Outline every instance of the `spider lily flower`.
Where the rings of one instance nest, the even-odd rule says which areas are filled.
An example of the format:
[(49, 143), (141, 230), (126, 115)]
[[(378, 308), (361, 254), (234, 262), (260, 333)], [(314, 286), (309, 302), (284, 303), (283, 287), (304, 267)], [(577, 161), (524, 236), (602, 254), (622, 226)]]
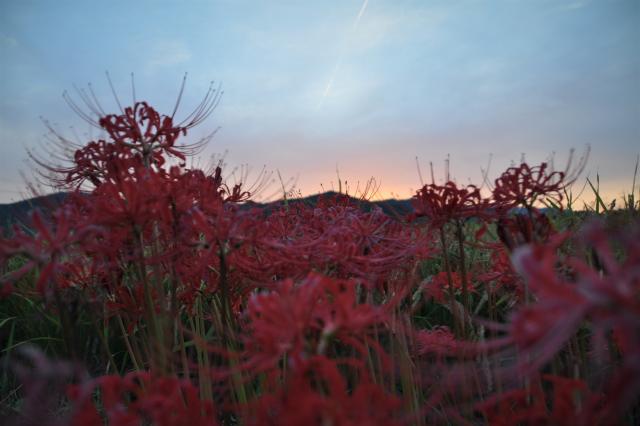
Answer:
[[(506, 342), (516, 344), (521, 355), (518, 367), (525, 375), (533, 373), (541, 368), (566, 345), (568, 341), (587, 320), (592, 332), (592, 352), (596, 359), (602, 359), (605, 352), (605, 335), (613, 331), (621, 351), (621, 360), (611, 372), (603, 388), (607, 391), (601, 410), (606, 419), (616, 419), (618, 415), (628, 409), (640, 393), (640, 366), (638, 355), (640, 351), (640, 250), (638, 229), (616, 238), (624, 253), (623, 260), (616, 260), (611, 243), (611, 237), (600, 224), (588, 225), (582, 236), (583, 245), (591, 248), (602, 261), (604, 269), (599, 271), (581, 258), (573, 256), (564, 259), (559, 257), (557, 249), (568, 236), (563, 234), (557, 235), (547, 244), (522, 246), (514, 254), (514, 265), (527, 281), (534, 296), (534, 302), (512, 313)], [(558, 271), (558, 265), (564, 265), (565, 273)]]
[[(201, 400), (197, 388), (187, 381), (172, 377), (161, 377), (148, 372), (132, 372), (123, 377), (111, 375), (104, 376), (69, 387), (67, 392), (72, 402), (72, 412), (71, 425), (103, 425), (105, 419), (109, 425), (125, 425), (147, 423), (163, 426), (178, 426), (187, 424), (197, 426), (214, 426), (218, 424), (212, 402)], [(93, 393), (99, 389), (99, 403), (93, 401)]]
[(571, 183), (565, 180), (566, 175), (565, 172), (550, 170), (547, 163), (542, 163), (538, 166), (531, 167), (526, 163), (522, 163), (518, 166), (509, 168), (496, 179), (493, 190), (493, 200), (497, 208), (501, 210), (508, 210), (513, 207), (519, 206), (530, 208), (542, 197), (553, 199), (558, 203), (562, 200), (562, 196), (561, 191)]
[(489, 244), (491, 251), (490, 257), (491, 265), (488, 271), (477, 275), (477, 280), (488, 285), (486, 287), (489, 292), (505, 292), (517, 299), (523, 298), (523, 285), (522, 278), (514, 269), (508, 251), (500, 244)]
[(482, 414), (490, 425), (498, 425), (527, 424), (525, 425), (550, 424), (562, 426), (577, 425), (581, 426), (609, 424), (598, 410), (598, 405), (601, 401), (601, 397), (593, 393), (584, 381), (546, 374), (535, 380), (533, 385), (528, 389), (512, 389), (493, 396), (476, 405), (476, 410)]
[(64, 258), (73, 246), (87, 244), (91, 236), (97, 234), (100, 228), (82, 220), (80, 212), (74, 209), (69, 204), (53, 212), (50, 222), (46, 221), (39, 212), (35, 211), (31, 217), (33, 232), (28, 232), (15, 225), (13, 237), (0, 239), (0, 259), (5, 259), (18, 255), (23, 255), (28, 259), (27, 263), (19, 269), (2, 278), (4, 282), (14, 282), (22, 276), (32, 270), (38, 269), (38, 278), (34, 288), (42, 295), (48, 297), (54, 288), (59, 284), (58, 280), (65, 270), (65, 263)]
[(438, 326), (440, 327), (435, 327), (431, 330), (421, 330), (417, 333), (416, 338), (418, 345), (418, 353), (423, 355), (428, 354), (433, 354), (439, 357), (453, 355), (455, 354), (458, 347), (458, 343), (449, 328), (445, 326)]
[(287, 277), (298, 279), (304, 278), (309, 270), (316, 270), (336, 278), (357, 278), (374, 286), (393, 281), (389, 277), (398, 277), (398, 265), (409, 265), (422, 256), (430, 255), (429, 243), (430, 235), (419, 234), (409, 227), (394, 221), (375, 209), (367, 213), (357, 208), (325, 200), (314, 207), (297, 204), (275, 210), (261, 220), (255, 228), (255, 237), (251, 241), (255, 258), (261, 259), (260, 265), (256, 265), (255, 272), (262, 270), (262, 276)]
[[(451, 289), (449, 285), (449, 278), (446, 271), (441, 271), (434, 275), (429, 283), (424, 284), (424, 291), (426, 295), (438, 302), (443, 304), (447, 301), (445, 295), (450, 293)], [(451, 272), (450, 275), (451, 279), (451, 283), (454, 293), (459, 294), (462, 290), (462, 281), (459, 273), (455, 272)], [(470, 287), (468, 291), (475, 292), (475, 287)]]
[(474, 217), (481, 217), (488, 214), (488, 210), (489, 204), (481, 196), (479, 189), (474, 185), (469, 185), (466, 187), (458, 187), (456, 183), (449, 181), (443, 185), (431, 184), (424, 185), (413, 197), (411, 201), (414, 209), (413, 217), (424, 217), (428, 218), (433, 227), (439, 227), (447, 223), (452, 220), (463, 219)]
[(186, 135), (187, 128), (174, 125), (172, 117), (161, 115), (145, 102), (137, 102), (132, 107), (128, 107), (119, 115), (113, 114), (102, 117), (99, 121), (100, 126), (105, 130), (116, 144), (121, 144), (129, 147), (142, 156), (145, 161), (149, 158), (161, 158), (163, 153), (169, 154), (185, 161), (185, 155), (175, 148), (175, 143), (180, 134)]
[(263, 394), (250, 407), (251, 417), (248, 424), (259, 426), (276, 425), (280, 426), (309, 425), (375, 425), (394, 426), (411, 423), (402, 414), (402, 401), (394, 395), (390, 394), (380, 386), (372, 383), (365, 369), (360, 370), (358, 383), (348, 385), (338, 368), (338, 363), (323, 356), (313, 356), (293, 370), (285, 383), (272, 392)]
[(327, 347), (333, 338), (353, 346), (358, 351), (363, 350), (363, 343), (370, 340), (367, 335), (373, 325), (381, 323), (385, 317), (382, 309), (371, 305), (358, 303), (355, 282), (333, 279), (316, 274), (311, 274), (297, 286), (290, 279), (275, 286), (272, 292), (253, 295), (249, 302), (246, 313), (248, 334), (245, 340), (246, 368), (258, 371), (272, 369), (284, 356), (293, 365), (299, 364), (304, 360), (315, 354), (323, 354), (327, 352)]
[(543, 243), (549, 240), (556, 232), (554, 227), (546, 215), (542, 212), (533, 208), (526, 214), (517, 213), (510, 215), (504, 215), (500, 217), (497, 222), (497, 233), (500, 240), (509, 251), (513, 251), (520, 246), (531, 243)]

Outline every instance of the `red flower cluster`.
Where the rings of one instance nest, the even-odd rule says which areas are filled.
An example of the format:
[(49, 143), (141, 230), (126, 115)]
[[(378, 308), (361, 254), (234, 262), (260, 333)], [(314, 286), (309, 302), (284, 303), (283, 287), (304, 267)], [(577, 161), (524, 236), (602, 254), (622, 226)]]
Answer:
[(611, 355), (612, 350), (605, 336), (614, 331), (616, 336), (617, 351), (621, 354), (620, 366), (612, 373), (603, 388), (607, 396), (602, 400), (601, 415), (610, 419), (629, 408), (640, 391), (640, 365), (637, 358), (640, 350), (640, 251), (638, 230), (618, 238), (616, 244), (624, 250), (626, 256), (622, 262), (616, 261), (609, 241), (610, 237), (600, 225), (595, 224), (586, 229), (583, 240), (602, 262), (604, 269), (599, 271), (579, 257), (560, 258), (556, 250), (568, 235), (559, 235), (547, 244), (526, 246), (517, 250), (514, 256), (515, 265), (525, 278), (535, 298), (534, 302), (515, 311), (511, 317), (507, 340), (501, 340), (502, 344), (514, 343), (522, 355), (517, 367), (520, 373), (527, 375), (537, 371), (561, 351), (582, 325), (587, 321), (591, 329), (593, 362), (598, 363)]
[(510, 215), (504, 215), (499, 218), (497, 224), (497, 233), (502, 243), (508, 250), (512, 251), (521, 246), (532, 243), (542, 243), (548, 241), (551, 236), (555, 233), (555, 229), (546, 215), (540, 211), (532, 208), (528, 213), (524, 214), (517, 213)]
[[(452, 272), (449, 274), (445, 271), (436, 273), (432, 278), (430, 282), (424, 285), (424, 291), (426, 295), (440, 303), (444, 304), (447, 298), (446, 296), (453, 290), (454, 294), (459, 294), (462, 289), (462, 283), (460, 274), (456, 272)], [(452, 286), (449, 285), (449, 277), (450, 277)], [(473, 288), (469, 288), (469, 291), (473, 291)]]
[(439, 227), (452, 220), (481, 216), (485, 214), (488, 205), (483, 199), (478, 188), (473, 185), (469, 185), (465, 188), (459, 188), (453, 181), (448, 181), (445, 185), (429, 184), (423, 186), (412, 199), (415, 217), (427, 217), (430, 221), (433, 227)]
[(502, 244), (489, 245), (491, 252), (490, 258), (491, 264), (488, 272), (481, 273), (476, 278), (481, 282), (486, 284), (487, 291), (502, 294), (509, 294), (517, 298), (521, 298), (523, 291), (523, 284), (522, 277), (514, 270), (509, 253)]
[(172, 117), (161, 115), (145, 102), (138, 102), (132, 107), (125, 108), (123, 114), (117, 115), (113, 114), (102, 117), (99, 121), (100, 126), (105, 129), (111, 138), (116, 144), (131, 148), (133, 152), (141, 157), (147, 165), (153, 163), (161, 166), (165, 162), (164, 155), (172, 155), (184, 161), (186, 160), (185, 156), (175, 145), (176, 140), (181, 134), (186, 136), (187, 128), (174, 125)]
[(519, 167), (510, 167), (495, 180), (495, 185), (493, 191), (493, 197), (496, 208), (507, 209), (517, 206), (529, 208), (542, 197), (550, 198), (558, 202), (562, 200), (561, 190), (566, 187), (565, 176), (565, 172), (555, 171), (550, 171), (548, 165), (545, 163), (532, 167), (525, 163), (521, 163)]
[(445, 326), (440, 326), (430, 330), (422, 330), (418, 332), (416, 338), (418, 345), (418, 350), (420, 354), (433, 354), (439, 356), (447, 356), (456, 354), (456, 351), (459, 345), (450, 329)]
[[(561, 424), (567, 421), (611, 423), (629, 410), (640, 392), (640, 251), (640, 234), (628, 232), (612, 243), (607, 232), (596, 226), (589, 228), (568, 255), (564, 244), (573, 236), (557, 232), (550, 219), (534, 205), (544, 197), (557, 203), (567, 183), (565, 173), (549, 171), (548, 165), (511, 167), (496, 180), (491, 199), (482, 197), (477, 186), (460, 187), (453, 182), (425, 185), (412, 198), (414, 218), (425, 217), (428, 223), (394, 220), (375, 207), (368, 212), (341, 196), (322, 197), (312, 206), (296, 200), (259, 209), (242, 204), (253, 196), (242, 184), (226, 185), (221, 166), (207, 172), (185, 167), (189, 150), (177, 142), (193, 124), (208, 114), (208, 95), (186, 126), (141, 102), (98, 121), (109, 137), (76, 150), (72, 166), (48, 170), (62, 174), (57, 180), (76, 190), (47, 218), (35, 213), (31, 230), (15, 227), (12, 235), (0, 239), (0, 262), (19, 259), (24, 265), (2, 277), (2, 293), (8, 295), (19, 278), (35, 272), (35, 295), (26, 287), (14, 289), (32, 298), (54, 296), (67, 351), (75, 356), (73, 330), (85, 317), (71, 316), (64, 296), (81, 294), (73, 308), (90, 317), (105, 359), (91, 361), (124, 372), (88, 380), (65, 367), (65, 377), (54, 375), (57, 389), (67, 384), (72, 424), (131, 424), (190, 425), (246, 423), (260, 425), (369, 425), (422, 424), (426, 420), (475, 422), (481, 414), (490, 424)], [(41, 400), (44, 386), (18, 367), (18, 380), (26, 379), (26, 408)], [(49, 374), (54, 369), (43, 356), (30, 359), (35, 369), (43, 365)], [(432, 260), (434, 241), (439, 243), (441, 258)], [(585, 366), (599, 369), (591, 377), (584, 373)], [(497, 238), (491, 238), (491, 220), (496, 222)], [(555, 375), (541, 375), (551, 366)], [(486, 314), (492, 322), (477, 320)], [(519, 205), (527, 212), (512, 212)], [(423, 304), (423, 293), (432, 300)]]
[(233, 261), (242, 264), (243, 270), (251, 273), (245, 274), (259, 283), (267, 276), (277, 279), (289, 278), (302, 279), (311, 269), (336, 278), (360, 278), (367, 284), (375, 286), (389, 285), (399, 281), (399, 271), (419, 258), (427, 256), (430, 252), (428, 242), (432, 239), (429, 235), (417, 233), (414, 229), (390, 218), (377, 208), (367, 213), (343, 201), (338, 197), (320, 198), (315, 207), (297, 203), (277, 209), (262, 219), (252, 230), (251, 244), (246, 246), (251, 256), (245, 250), (234, 253)]
[(90, 236), (99, 234), (100, 228), (79, 218), (79, 211), (72, 206), (66, 206), (53, 212), (50, 221), (45, 220), (37, 210), (32, 216), (32, 231), (25, 230), (16, 225), (13, 229), (13, 236), (9, 238), (0, 238), (0, 260), (3, 264), (10, 258), (17, 255), (27, 257), (27, 261), (21, 268), (2, 278), (6, 287), (3, 291), (9, 294), (13, 282), (33, 269), (39, 269), (39, 276), (35, 286), (36, 290), (43, 295), (48, 297), (57, 286), (57, 282), (62, 281), (64, 276), (69, 273), (72, 268), (65, 260), (66, 253), (71, 249), (80, 245), (91, 247), (89, 240)]
[(385, 391), (382, 387), (371, 382), (366, 375), (366, 371), (361, 372), (361, 382), (354, 386), (347, 383), (336, 363), (324, 357), (316, 356), (305, 361), (292, 371), (284, 387), (272, 393), (263, 394), (253, 405), (249, 424), (264, 426), (331, 425), (368, 425), (393, 426), (406, 424), (403, 418), (401, 399)]
[(359, 351), (365, 351), (364, 344), (373, 342), (368, 335), (373, 325), (381, 323), (386, 317), (382, 308), (358, 302), (357, 292), (365, 290), (353, 281), (337, 280), (315, 274), (311, 274), (297, 286), (291, 279), (277, 284), (271, 293), (252, 295), (247, 307), (248, 331), (245, 344), (245, 351), (248, 359), (246, 368), (262, 371), (271, 369), (284, 357), (287, 364), (293, 367), (303, 364), (304, 360), (314, 355), (325, 355), (332, 343), (338, 341), (352, 346)]
[[(490, 425), (507, 426), (515, 424), (530, 425), (551, 424), (560, 426), (579, 425), (607, 425), (606, 417), (599, 411), (600, 398), (592, 393), (584, 381), (549, 375), (542, 375), (541, 380), (537, 379), (530, 389), (516, 389), (504, 392), (488, 399), (476, 405), (476, 409), (483, 415)], [(547, 385), (552, 384), (552, 391), (544, 392), (543, 382)]]
[[(253, 374), (265, 372), (270, 389), (252, 404), (253, 423), (261, 425), (336, 424), (343, 425), (386, 424), (398, 424), (400, 400), (372, 382), (363, 360), (371, 356), (369, 347), (373, 349), (381, 363), (388, 364), (387, 355), (379, 345), (373, 332), (376, 325), (383, 326), (388, 317), (386, 312), (389, 307), (378, 307), (358, 302), (358, 294), (365, 290), (352, 281), (331, 279), (313, 273), (297, 285), (290, 280), (277, 284), (271, 293), (253, 295), (247, 307), (248, 332), (245, 338), (244, 363), (240, 368)], [(344, 375), (345, 369), (355, 371), (358, 383), (349, 383)], [(352, 353), (346, 357), (340, 353)]]
[[(79, 426), (108, 424), (112, 426), (138, 425), (146, 423), (161, 426), (214, 426), (218, 424), (213, 405), (210, 401), (201, 401), (198, 390), (189, 382), (172, 377), (157, 377), (147, 372), (130, 373), (123, 377), (117, 376), (104, 376), (69, 388), (68, 392), (73, 408), (70, 424)], [(94, 401), (93, 395), (98, 389), (99, 401)]]

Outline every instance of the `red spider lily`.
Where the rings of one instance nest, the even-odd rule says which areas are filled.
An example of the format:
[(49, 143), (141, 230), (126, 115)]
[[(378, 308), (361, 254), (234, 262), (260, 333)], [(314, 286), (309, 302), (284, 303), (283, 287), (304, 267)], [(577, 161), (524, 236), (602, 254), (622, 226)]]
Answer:
[[(514, 389), (491, 397), (481, 403), (476, 405), (476, 409), (483, 414), (488, 423), (492, 425), (510, 425), (515, 424), (532, 425), (551, 424), (560, 426), (565, 425), (602, 425), (609, 424), (598, 411), (600, 397), (591, 393), (585, 381), (550, 375), (542, 375), (542, 380), (546, 386), (540, 380), (536, 380), (533, 386), (528, 389)], [(550, 391), (548, 385), (552, 385)]]
[(517, 299), (521, 299), (523, 295), (523, 291), (524, 285), (522, 277), (516, 273), (512, 266), (511, 259), (508, 253), (502, 245), (497, 244), (493, 245), (490, 257), (491, 263), (488, 271), (477, 275), (477, 280), (486, 284), (487, 291), (492, 292), (504, 292), (511, 295)]
[(556, 424), (583, 424), (587, 425), (602, 424), (607, 424), (606, 420), (602, 415), (603, 413), (599, 411), (602, 400), (602, 395), (593, 394), (586, 383), (582, 380), (550, 375), (542, 375), (543, 380), (553, 385), (552, 409), (550, 415), (551, 421)]
[[(518, 389), (507, 391), (487, 399), (476, 406), (476, 410), (483, 414), (489, 425), (508, 426), (516, 424), (531, 425), (546, 424), (547, 415), (543, 391), (538, 387), (529, 390), (523, 389)], [(576, 420), (573, 416), (571, 420)]]
[(290, 279), (275, 286), (272, 293), (254, 295), (250, 300), (247, 308), (248, 328), (249, 333), (245, 341), (245, 351), (248, 360), (245, 367), (259, 371), (273, 368), (286, 355), (288, 363), (294, 366), (313, 355), (326, 353), (333, 338), (353, 346), (360, 351), (364, 350), (361, 342), (371, 340), (366, 336), (371, 327), (385, 319), (382, 310), (371, 305), (358, 303), (356, 295), (356, 286), (354, 282), (332, 279), (311, 273), (298, 287)]
[[(193, 143), (178, 145), (177, 140), (190, 129), (198, 125), (210, 116), (220, 102), (222, 92), (211, 84), (202, 101), (181, 121), (177, 123), (174, 118), (180, 104), (186, 81), (185, 75), (171, 116), (160, 114), (145, 102), (135, 102), (135, 88), (133, 91), (134, 105), (123, 109), (109, 77), (107, 78), (121, 113), (105, 114), (105, 110), (97, 99), (90, 84), (86, 90), (76, 90), (82, 102), (78, 103), (65, 92), (63, 97), (72, 110), (81, 118), (94, 127), (104, 129), (109, 136), (109, 140), (92, 143), (94, 147), (85, 147), (61, 135), (45, 119), (45, 124), (49, 130), (50, 151), (43, 156), (29, 151), (30, 157), (40, 169), (38, 173), (47, 182), (58, 188), (78, 187), (83, 181), (88, 180), (97, 185), (102, 182), (102, 172), (118, 159), (120, 163), (141, 163), (146, 167), (162, 167), (168, 157), (174, 157), (184, 163), (186, 157), (196, 155), (210, 139), (213, 133), (204, 137)], [(128, 169), (119, 165), (121, 172)]]
[(556, 275), (556, 267), (557, 259), (555, 253), (558, 246), (566, 239), (567, 235), (558, 235), (552, 241), (543, 246), (523, 246), (514, 253), (514, 263), (527, 282), (536, 302), (520, 308), (511, 315), (509, 327), (511, 339), (518, 347), (533, 355), (522, 358), (532, 360), (526, 371), (534, 371), (548, 361), (560, 350), (581, 324), (589, 308), (587, 300), (575, 285), (565, 282)]
[[(530, 374), (538, 370), (563, 348), (586, 319), (592, 331), (592, 343), (596, 359), (602, 359), (606, 351), (604, 335), (612, 330), (616, 331), (621, 346), (625, 348), (618, 367), (613, 370), (604, 386), (605, 396), (601, 410), (604, 419), (614, 420), (631, 405), (640, 392), (640, 365), (637, 354), (640, 354), (640, 261), (637, 230), (619, 239), (626, 256), (622, 262), (616, 261), (609, 243), (609, 238), (602, 227), (593, 225), (583, 237), (605, 266), (603, 271), (596, 270), (582, 259), (575, 257), (564, 259), (558, 258), (557, 249), (567, 235), (559, 235), (543, 246), (525, 246), (517, 250), (514, 256), (514, 263), (527, 281), (535, 301), (513, 313), (508, 329), (510, 337), (502, 343), (514, 342), (520, 350), (520, 361), (518, 366), (523, 373)], [(558, 269), (559, 264), (568, 267), (569, 273), (561, 274)]]
[(461, 219), (486, 215), (487, 211), (488, 203), (481, 197), (479, 189), (474, 185), (469, 185), (465, 188), (459, 188), (456, 183), (449, 181), (444, 185), (428, 184), (423, 186), (413, 197), (411, 201), (414, 209), (414, 217), (425, 217), (429, 219), (432, 226), (439, 227), (452, 220)]
[[(209, 401), (204, 401), (199, 398), (198, 391), (190, 382), (173, 377), (158, 377), (148, 372), (133, 372), (123, 377), (117, 376), (103, 376), (91, 381), (69, 387), (68, 394), (73, 404), (71, 425), (103, 425), (104, 421), (113, 426), (135, 425), (149, 422), (155, 425), (166, 426), (199, 425), (217, 425), (213, 404)], [(92, 396), (95, 389), (100, 389), (99, 405), (95, 403)]]
[(111, 142), (111, 143), (99, 139), (97, 142), (92, 141), (82, 148), (75, 151), (73, 161), (74, 165), (64, 170), (66, 174), (65, 182), (79, 188), (87, 179), (96, 187), (100, 186), (103, 182), (117, 178), (123, 178), (128, 175), (130, 170), (144, 166), (141, 156), (136, 156), (131, 147)]
[(421, 354), (434, 354), (438, 356), (444, 356), (453, 355), (456, 351), (458, 347), (458, 343), (449, 328), (445, 326), (439, 326), (429, 330), (422, 330), (417, 333), (416, 338), (418, 345), (418, 352)]
[(538, 166), (532, 167), (525, 163), (521, 163), (519, 167), (510, 167), (495, 180), (495, 185), (493, 191), (493, 199), (496, 207), (503, 210), (507, 210), (518, 205), (523, 207), (530, 208), (542, 197), (550, 198), (558, 202), (558, 206), (562, 198), (561, 192), (568, 184), (565, 180), (565, 173), (558, 171), (549, 171), (547, 163), (542, 163)]
[(149, 224), (156, 222), (162, 223), (167, 216), (168, 207), (165, 190), (166, 186), (164, 177), (160, 174), (145, 168), (137, 168), (130, 179), (104, 183), (93, 192), (93, 199), (95, 218), (96, 222), (112, 227), (122, 226), (127, 227), (137, 227), (140, 232), (148, 229)]
[(251, 417), (248, 424), (257, 425), (280, 425), (284, 426), (305, 425), (324, 425), (329, 424), (338, 426), (391, 425), (405, 424), (401, 411), (402, 401), (368, 380), (364, 371), (361, 381), (350, 391), (335, 362), (322, 356), (314, 356), (296, 367), (291, 373), (283, 387), (272, 393), (263, 394), (251, 407)]
[[(177, 299), (189, 307), (194, 299), (194, 292), (200, 288), (202, 282), (208, 283), (207, 288), (215, 291), (217, 276), (211, 272), (218, 262), (218, 254), (245, 222), (240, 219), (236, 209), (227, 206), (249, 195), (237, 186), (231, 190), (222, 181), (220, 167), (210, 176), (198, 170), (186, 170), (175, 165), (167, 172), (161, 168), (147, 168), (138, 164), (120, 175), (111, 169), (107, 170), (106, 179), (89, 194), (81, 198), (87, 219), (109, 231), (102, 237), (99, 251), (91, 254), (91, 258), (100, 263), (100, 268), (109, 267), (117, 275), (126, 262), (144, 262), (154, 272), (156, 280), (161, 281), (160, 274), (171, 274), (179, 278), (173, 290)], [(125, 296), (129, 291), (120, 291), (121, 281), (116, 280), (115, 285), (109, 287), (110, 295), (107, 299), (109, 306), (128, 309), (129, 297), (119, 302), (117, 295)], [(140, 306), (132, 306), (132, 312)], [(154, 247), (150, 253), (147, 247)]]
[(586, 310), (584, 301), (577, 297), (575, 307), (571, 299), (558, 299), (548, 304), (538, 304), (521, 308), (510, 318), (510, 334), (518, 347), (525, 351), (529, 351), (534, 354), (531, 369), (539, 368), (552, 358), (566, 343), (575, 332), (582, 321)]
[(47, 170), (65, 176), (64, 183), (78, 188), (88, 179), (96, 188), (108, 180), (129, 175), (130, 170), (140, 167), (161, 167), (166, 163), (165, 155), (173, 156), (185, 162), (184, 152), (175, 145), (178, 136), (186, 133), (187, 127), (174, 126), (172, 118), (160, 115), (145, 102), (138, 102), (132, 107), (127, 107), (121, 115), (108, 115), (101, 118), (98, 123), (110, 136), (110, 141), (100, 140), (91, 142), (81, 148), (76, 150), (72, 159), (73, 165), (66, 167), (49, 166), (42, 161), (36, 161)]
[(40, 294), (48, 296), (56, 285), (59, 275), (63, 273), (65, 268), (65, 263), (63, 259), (72, 246), (85, 242), (90, 236), (98, 231), (98, 227), (84, 223), (79, 217), (78, 212), (68, 205), (52, 213), (51, 224), (46, 223), (42, 217), (37, 211), (32, 214), (32, 225), (35, 232), (29, 233), (15, 225), (13, 237), (0, 239), (0, 259), (5, 259), (18, 255), (25, 256), (28, 260), (24, 266), (3, 278), (4, 281), (13, 282), (34, 268), (40, 268), (39, 275), (35, 288)]
[[(440, 303), (445, 303), (446, 299), (445, 295), (449, 294), (451, 290), (449, 283), (449, 275), (450, 275), (452, 287), (455, 293), (460, 293), (462, 290), (462, 281), (460, 275), (456, 272), (452, 272), (448, 274), (445, 270), (436, 274), (432, 277), (430, 282), (424, 285), (424, 292), (431, 298)], [(470, 287), (468, 291), (474, 291), (474, 288)]]
[[(163, 283), (168, 277), (173, 286), (168, 297), (172, 297), (172, 309), (177, 309), (177, 302), (188, 308), (194, 299), (194, 295), (204, 282), (209, 290), (215, 290), (220, 277), (211, 271), (218, 269), (219, 255), (243, 240), (248, 224), (230, 205), (247, 199), (251, 195), (238, 184), (230, 188), (225, 184), (220, 166), (209, 175), (199, 170), (188, 170), (181, 166), (173, 166), (168, 171), (163, 168), (165, 155), (183, 155), (174, 150), (176, 137), (187, 127), (171, 127), (171, 120), (160, 116), (146, 104), (140, 103), (121, 114), (104, 117), (100, 123), (109, 130), (112, 140), (94, 142), (76, 152), (74, 166), (65, 170), (67, 182), (77, 184), (75, 192), (70, 195), (64, 208), (75, 215), (72, 220), (56, 225), (57, 235), (47, 235), (38, 216), (34, 219), (38, 237), (34, 238), (19, 230), (14, 238), (1, 241), (0, 251), (3, 261), (22, 252), (32, 259), (25, 267), (6, 278), (8, 284), (2, 286), (2, 294), (11, 292), (11, 281), (36, 266), (42, 267), (37, 289), (42, 290), (52, 276), (61, 284), (84, 287), (91, 297), (101, 298), (110, 308), (135, 314), (140, 312), (140, 304), (134, 302), (141, 294), (135, 283), (122, 281), (123, 271), (134, 269), (137, 279), (145, 278), (150, 282)], [(154, 300), (164, 293), (152, 285), (150, 292), (156, 306), (166, 306), (165, 301)], [(82, 194), (78, 189), (84, 180), (90, 180), (95, 187), (90, 193)], [(84, 234), (93, 229), (102, 229), (100, 234), (84, 239)], [(244, 293), (252, 288), (242, 288)]]
[(186, 156), (174, 145), (180, 134), (186, 135), (187, 128), (174, 125), (172, 117), (161, 115), (145, 102), (138, 102), (132, 107), (127, 107), (121, 115), (112, 114), (102, 117), (99, 121), (100, 126), (107, 132), (116, 144), (121, 144), (130, 148), (144, 160), (147, 165), (153, 162), (159, 165), (164, 163), (163, 154), (173, 155), (184, 161)]
[(504, 246), (511, 251), (522, 245), (532, 243), (543, 243), (549, 240), (552, 235), (556, 233), (555, 229), (546, 215), (535, 208), (532, 208), (525, 214), (502, 215), (497, 222), (497, 234)]
[(251, 245), (246, 247), (252, 254), (233, 261), (242, 262), (242, 268), (256, 283), (260, 283), (264, 276), (272, 276), (278, 279), (285, 277), (301, 279), (312, 269), (337, 278), (358, 278), (375, 286), (397, 284), (400, 269), (429, 254), (429, 235), (416, 232), (409, 227), (388, 218), (378, 208), (368, 213), (356, 208), (325, 200), (314, 208), (297, 203), (272, 212), (254, 227)]

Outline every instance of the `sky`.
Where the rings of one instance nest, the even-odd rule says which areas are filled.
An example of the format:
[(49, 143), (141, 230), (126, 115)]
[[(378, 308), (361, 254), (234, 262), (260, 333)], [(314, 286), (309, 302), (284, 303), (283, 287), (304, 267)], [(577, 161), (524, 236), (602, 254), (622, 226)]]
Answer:
[(1, 0), (0, 5), (0, 204), (20, 200), (26, 192), (22, 173), (29, 173), (26, 150), (42, 147), (46, 130), (40, 116), (55, 124), (61, 133), (84, 140), (100, 137), (66, 105), (61, 93), (91, 84), (107, 111), (118, 112), (104, 72), (108, 71), (118, 94), (125, 104), (132, 100), (130, 74), (134, 73), (136, 95), (167, 115), (172, 111), (184, 73), (188, 73), (185, 92), (177, 118), (185, 116), (198, 104), (212, 80), (225, 92), (213, 115), (187, 136), (193, 139), (220, 128), (202, 155), (202, 163), (211, 155), (225, 153), (229, 169), (246, 163), (255, 175), (264, 165), (295, 185), (304, 196), (337, 186), (338, 176), (353, 190), (373, 176), (381, 186), (377, 198), (409, 197), (422, 185), (416, 159), (427, 182), (430, 161), (434, 165), (436, 181), (444, 180), (445, 158), (450, 158), (450, 176), (460, 183), (482, 183), (482, 168), (489, 166), (490, 179), (524, 156), (533, 165), (555, 155), (555, 167), (562, 170), (572, 148), (581, 154), (590, 145), (589, 161), (574, 189), (578, 194), (586, 177), (600, 176), (602, 191), (608, 199), (630, 192), (640, 143), (640, 0), (576, 0), (412, 1), (404, 0), (242, 1), (59, 1)]

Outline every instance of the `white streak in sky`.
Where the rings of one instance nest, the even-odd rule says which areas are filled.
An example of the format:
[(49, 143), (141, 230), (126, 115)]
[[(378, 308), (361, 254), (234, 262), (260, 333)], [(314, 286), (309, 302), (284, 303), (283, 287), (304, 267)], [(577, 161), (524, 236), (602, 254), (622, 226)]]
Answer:
[[(329, 80), (317, 106), (318, 111), (321, 108), (325, 99), (328, 95), (334, 82), (335, 78), (341, 67), (346, 48), (344, 49), (340, 54), (335, 66), (332, 72)], [(368, 4), (368, 0), (364, 0), (362, 5), (357, 16), (356, 17), (352, 26), (350, 37), (356, 32), (358, 26), (361, 19), (364, 14)]]
[(364, 0), (363, 4), (354, 22), (354, 24), (352, 28), (352, 31), (356, 32), (355, 31), (365, 11), (368, 4), (368, 0)]

